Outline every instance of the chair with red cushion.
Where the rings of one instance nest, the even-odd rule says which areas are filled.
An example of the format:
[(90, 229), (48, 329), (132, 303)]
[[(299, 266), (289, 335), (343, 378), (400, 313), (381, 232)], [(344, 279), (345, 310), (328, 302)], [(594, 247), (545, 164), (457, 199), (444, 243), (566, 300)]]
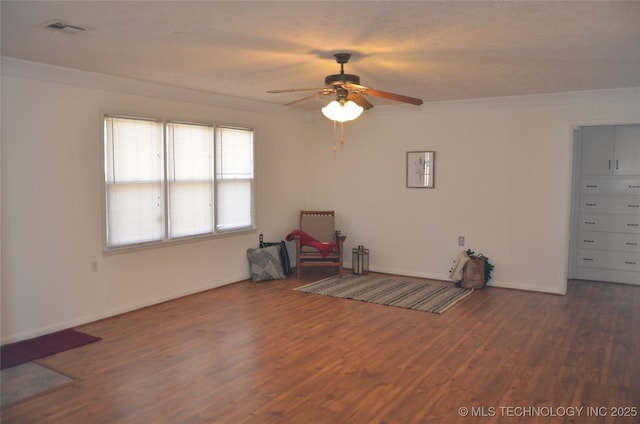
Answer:
[(335, 211), (300, 211), (300, 232), (304, 234), (294, 236), (296, 243), (296, 262), (297, 278), (301, 277), (301, 269), (304, 267), (334, 267), (338, 269), (338, 275), (343, 276), (343, 244), (346, 238), (336, 231), (335, 226)]

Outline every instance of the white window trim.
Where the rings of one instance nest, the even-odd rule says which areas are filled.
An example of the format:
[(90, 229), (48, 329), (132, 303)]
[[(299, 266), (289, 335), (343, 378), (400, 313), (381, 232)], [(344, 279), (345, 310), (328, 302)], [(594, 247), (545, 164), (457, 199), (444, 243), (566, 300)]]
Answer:
[[(100, 165), (99, 170), (100, 175), (101, 197), (102, 254), (106, 256), (123, 253), (140, 251), (216, 239), (240, 236), (250, 234), (254, 234), (258, 232), (256, 213), (256, 184), (255, 161), (255, 129), (248, 125), (237, 125), (218, 124), (211, 122), (194, 120), (176, 119), (155, 116), (144, 113), (101, 111), (99, 118)], [(106, 161), (104, 143), (104, 119), (109, 116), (137, 119), (156, 120), (166, 125), (168, 122), (201, 125), (209, 125), (213, 127), (215, 133), (218, 128), (226, 128), (248, 130), (253, 134), (252, 146), (253, 152), (253, 175), (251, 187), (251, 224), (245, 227), (223, 230), (217, 229), (217, 214), (215, 214), (213, 233), (171, 238), (166, 234), (168, 223), (164, 223), (163, 240), (129, 244), (122, 246), (108, 247), (107, 242), (107, 211), (105, 173), (105, 165)], [(162, 202), (166, 203), (167, 196), (166, 171), (167, 161), (165, 157), (164, 164), (165, 168), (164, 185), (164, 198)], [(217, 205), (218, 197), (217, 182), (214, 174), (214, 201)], [(214, 137), (214, 164), (216, 159), (217, 151)], [(166, 204), (163, 210), (164, 215), (168, 213)], [(166, 139), (163, 147), (166, 152)], [(165, 216), (165, 221), (169, 219)]]

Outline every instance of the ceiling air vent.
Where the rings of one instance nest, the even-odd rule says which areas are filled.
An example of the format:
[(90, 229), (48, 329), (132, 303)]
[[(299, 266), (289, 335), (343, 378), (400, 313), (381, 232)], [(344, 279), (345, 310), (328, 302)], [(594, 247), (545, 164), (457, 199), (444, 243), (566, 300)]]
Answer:
[(42, 25), (43, 28), (56, 32), (60, 33), (73, 34), (86, 30), (86, 28), (78, 25), (73, 25), (66, 23), (62, 21), (57, 20), (55, 21), (50, 21)]

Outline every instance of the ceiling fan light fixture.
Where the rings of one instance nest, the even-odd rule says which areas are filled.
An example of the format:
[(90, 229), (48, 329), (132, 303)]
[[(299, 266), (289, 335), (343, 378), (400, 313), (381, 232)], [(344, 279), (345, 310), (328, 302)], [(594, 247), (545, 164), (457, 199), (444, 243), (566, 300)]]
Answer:
[(334, 100), (321, 109), (324, 116), (331, 120), (339, 122), (344, 122), (353, 120), (359, 117), (365, 109), (352, 101), (340, 102)]

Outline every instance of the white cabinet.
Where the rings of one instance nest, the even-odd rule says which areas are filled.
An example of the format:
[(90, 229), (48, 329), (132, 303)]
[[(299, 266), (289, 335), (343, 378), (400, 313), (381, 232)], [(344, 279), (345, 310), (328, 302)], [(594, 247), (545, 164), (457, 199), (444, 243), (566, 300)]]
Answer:
[(625, 125), (623, 126), (616, 126), (616, 131), (614, 147), (614, 175), (640, 175), (640, 125)]
[(630, 214), (626, 215), (614, 214), (585, 214), (581, 213), (579, 216), (578, 229), (582, 231), (600, 231), (626, 233), (640, 233), (640, 215), (634, 215)]
[(624, 125), (620, 126), (609, 126), (585, 127), (582, 131), (582, 175), (598, 175), (602, 176), (619, 175), (640, 175), (640, 125)]
[[(578, 250), (578, 266), (617, 270), (635, 272), (640, 276), (640, 254), (637, 254), (626, 252), (604, 251), (596, 250)], [(628, 282), (632, 283), (640, 284), (640, 280), (630, 281)]]
[(627, 283), (640, 285), (640, 125), (586, 127), (582, 129), (580, 170), (574, 204), (576, 208), (577, 222), (575, 226), (574, 240), (575, 266), (573, 274), (575, 278)]
[(592, 178), (586, 177), (582, 177), (580, 185), (580, 193), (585, 194), (611, 194), (634, 195), (640, 195), (640, 178), (618, 178), (614, 179), (610, 178), (600, 178), (596, 177)]
[(616, 196), (594, 195), (582, 195), (581, 197), (580, 210), (585, 212), (592, 213), (633, 214), (634, 214), (640, 211), (640, 196)]
[(600, 126), (596, 127), (586, 127), (582, 129), (582, 161), (581, 163), (582, 175), (612, 175), (612, 163), (614, 156), (615, 126)]
[(631, 252), (640, 253), (640, 233), (631, 233), (627, 234), (623, 233), (603, 232), (582, 231), (578, 233), (578, 240), (577, 244), (579, 249), (601, 250), (625, 252)]

